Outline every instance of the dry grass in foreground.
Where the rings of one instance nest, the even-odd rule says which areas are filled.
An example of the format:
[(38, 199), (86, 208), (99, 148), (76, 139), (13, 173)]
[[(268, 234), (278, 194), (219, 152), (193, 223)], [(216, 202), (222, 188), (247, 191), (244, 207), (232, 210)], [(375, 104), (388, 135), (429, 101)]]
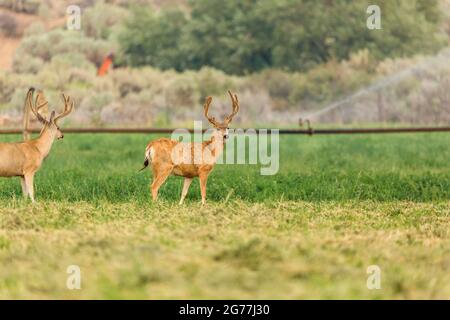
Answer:
[[(108, 299), (129, 298), (334, 298), (396, 298), (403, 299), (450, 298), (450, 203), (376, 202), (282, 202), (270, 204), (251, 204), (239, 201), (226, 204), (210, 203), (202, 209), (196, 202), (181, 206), (164, 202), (156, 205), (131, 203), (113, 204), (105, 201), (94, 204), (82, 202), (51, 202), (32, 205), (23, 200), (0, 204), (0, 298), (104, 298)], [(68, 265), (78, 265), (81, 269), (82, 289), (70, 291), (66, 287)], [(381, 290), (368, 290), (366, 268), (375, 264), (381, 268)]]

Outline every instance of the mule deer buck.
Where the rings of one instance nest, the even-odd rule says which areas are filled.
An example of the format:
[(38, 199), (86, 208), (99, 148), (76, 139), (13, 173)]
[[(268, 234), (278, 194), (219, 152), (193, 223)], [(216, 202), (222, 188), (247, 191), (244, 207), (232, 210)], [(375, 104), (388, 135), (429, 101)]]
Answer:
[(158, 195), (158, 191), (161, 186), (171, 174), (184, 177), (184, 183), (181, 195), (180, 204), (182, 204), (194, 177), (199, 177), (201, 193), (202, 204), (205, 204), (206, 198), (206, 189), (208, 176), (213, 169), (218, 158), (223, 150), (225, 141), (228, 137), (228, 127), (233, 118), (239, 112), (239, 104), (237, 96), (228, 91), (232, 102), (232, 113), (225, 117), (223, 122), (216, 121), (215, 118), (208, 115), (209, 108), (212, 101), (212, 97), (208, 97), (204, 105), (204, 114), (213, 127), (211, 137), (208, 141), (187, 143), (164, 138), (159, 139), (148, 144), (146, 148), (144, 166), (141, 170), (146, 168), (151, 163), (153, 175), (153, 181), (151, 185), (151, 192), (153, 200), (157, 200)]
[(30, 88), (27, 94), (25, 102), (26, 105), (43, 125), (43, 127), (38, 138), (22, 142), (12, 143), (0, 143), (0, 177), (20, 177), (24, 197), (29, 196), (32, 202), (34, 202), (34, 188), (33, 184), (34, 176), (41, 166), (43, 161), (48, 155), (55, 139), (63, 139), (63, 134), (58, 125), (58, 121), (72, 112), (74, 103), (70, 97), (66, 97), (63, 93), (64, 107), (64, 111), (60, 114), (56, 116), (53, 110), (48, 120), (40, 113), (40, 109), (47, 105), (47, 100), (39, 104), (40, 98), (39, 92), (34, 103), (33, 102), (34, 88)]

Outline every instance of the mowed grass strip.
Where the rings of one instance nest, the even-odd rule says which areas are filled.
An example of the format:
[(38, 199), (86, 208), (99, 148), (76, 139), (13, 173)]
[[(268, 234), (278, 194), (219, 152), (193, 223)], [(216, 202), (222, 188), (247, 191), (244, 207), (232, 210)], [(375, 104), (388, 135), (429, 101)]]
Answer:
[[(204, 207), (194, 204), (183, 206), (162, 203), (154, 205), (71, 202), (52, 202), (33, 205), (23, 202), (1, 205), (0, 240), (0, 298), (241, 298), (445, 298), (450, 297), (450, 254), (449, 203), (422, 203), (408, 202), (380, 203), (371, 201), (357, 202), (296, 202), (288, 201), (269, 204), (250, 204), (239, 201), (225, 204), (211, 203)], [(81, 269), (82, 289), (70, 291), (66, 286), (68, 265), (78, 265)], [(381, 290), (368, 290), (366, 269), (369, 265), (378, 265), (381, 269)]]

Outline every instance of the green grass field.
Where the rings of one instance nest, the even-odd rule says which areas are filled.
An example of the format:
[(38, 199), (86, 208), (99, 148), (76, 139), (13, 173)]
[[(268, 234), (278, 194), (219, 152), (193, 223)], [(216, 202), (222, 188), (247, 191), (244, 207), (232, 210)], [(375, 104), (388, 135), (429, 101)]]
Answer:
[[(217, 165), (208, 182), (208, 204), (201, 208), (198, 181), (193, 182), (184, 206), (177, 205), (182, 185), (182, 178), (171, 177), (160, 191), (160, 202), (152, 203), (149, 195), (150, 171), (137, 172), (141, 167), (146, 143), (157, 136), (135, 135), (68, 135), (64, 141), (58, 141), (35, 179), (37, 204), (22, 199), (19, 179), (0, 179), (0, 298), (276, 298), (450, 298), (450, 136), (446, 134), (325, 136), (280, 136), (280, 172), (274, 176), (261, 176), (257, 165)], [(81, 268), (82, 290), (68, 290), (66, 286), (68, 265), (77, 265)], [(368, 265), (378, 265), (381, 269), (381, 290), (369, 290), (366, 286)], [(20, 138), (2, 136), (0, 141), (12, 141)]]

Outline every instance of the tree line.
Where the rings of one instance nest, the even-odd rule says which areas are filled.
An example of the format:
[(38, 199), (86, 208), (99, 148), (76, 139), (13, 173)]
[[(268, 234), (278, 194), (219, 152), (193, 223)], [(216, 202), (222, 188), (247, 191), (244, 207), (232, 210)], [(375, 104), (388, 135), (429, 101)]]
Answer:
[(137, 8), (126, 23), (119, 39), (126, 63), (132, 66), (150, 65), (163, 69), (174, 69), (178, 71), (189, 69), (197, 70), (204, 66), (211, 66), (232, 74), (246, 74), (268, 68), (276, 68), (292, 71), (304, 71), (318, 64), (334, 59), (341, 60), (347, 58), (351, 52), (367, 48), (375, 59), (413, 55), (417, 53), (429, 53), (443, 45), (444, 40), (439, 33), (439, 25), (440, 17), (438, 0), (381, 0), (377, 2), (381, 9), (382, 30), (369, 30), (366, 25), (368, 1), (327, 0), (323, 1), (295, 0), (196, 0), (190, 2), (190, 11), (174, 8), (164, 9), (157, 13), (150, 9)]

